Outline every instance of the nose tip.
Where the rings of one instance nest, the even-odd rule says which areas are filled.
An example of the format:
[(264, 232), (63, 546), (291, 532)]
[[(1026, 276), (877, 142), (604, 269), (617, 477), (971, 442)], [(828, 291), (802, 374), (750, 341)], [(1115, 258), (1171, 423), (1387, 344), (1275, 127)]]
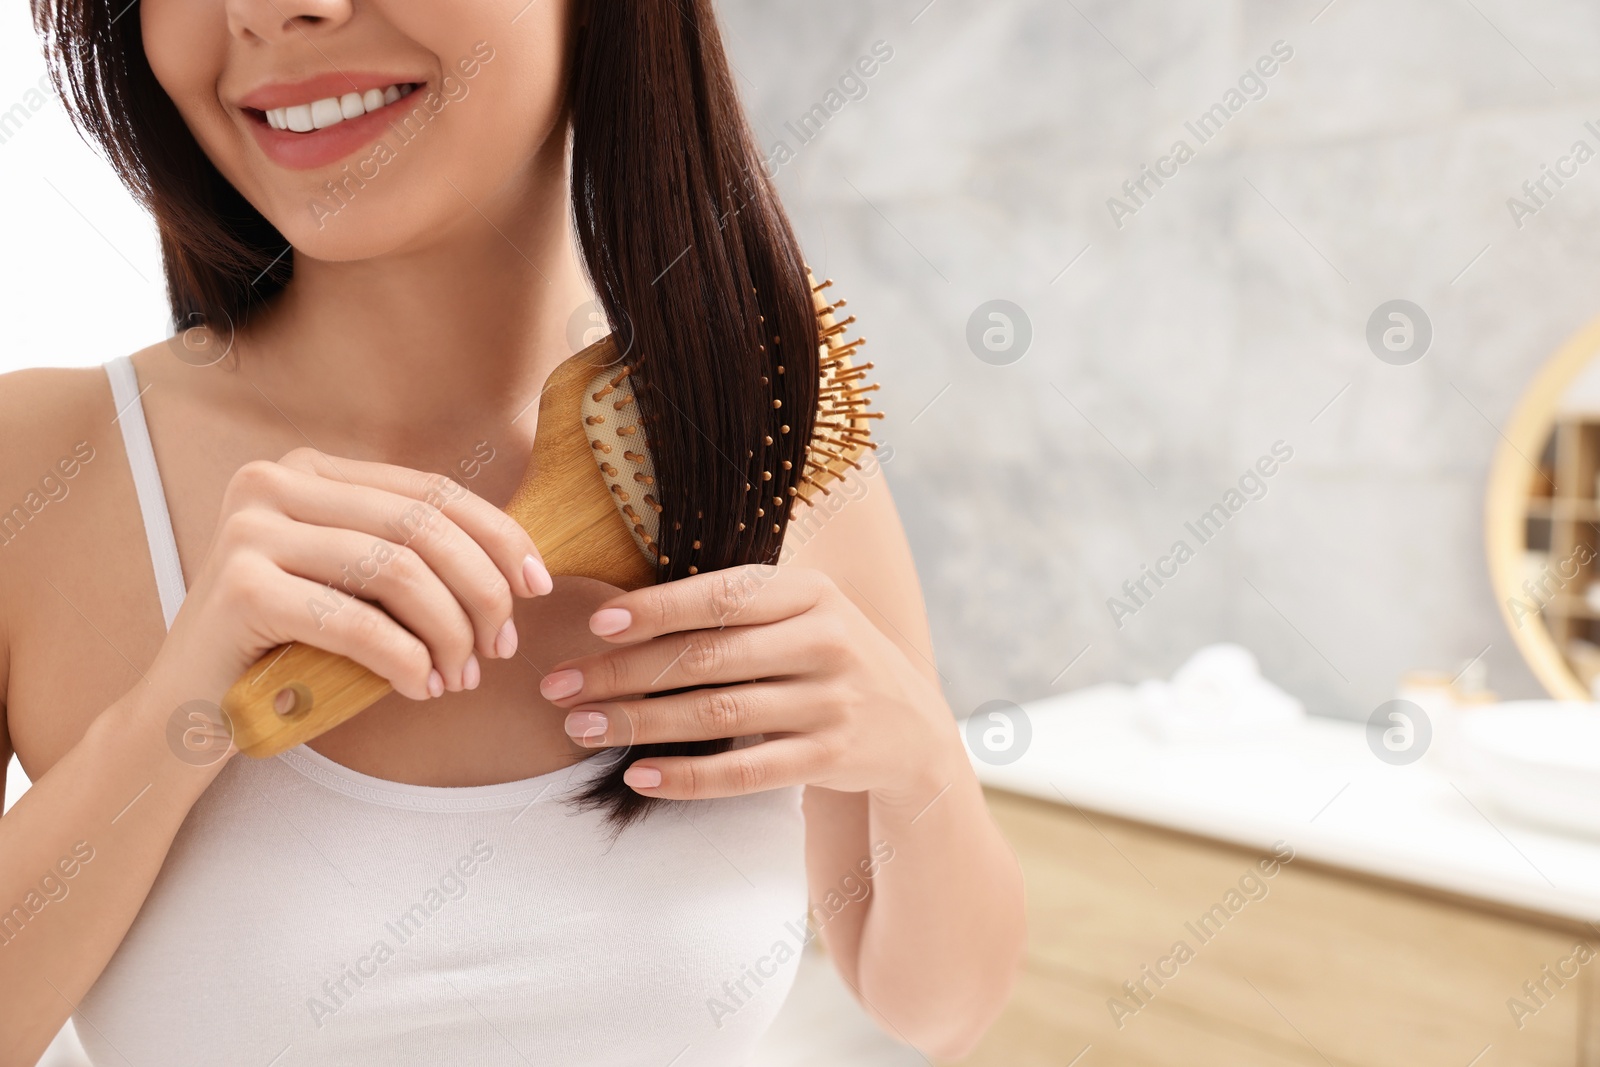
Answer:
[(279, 42), (325, 32), (347, 23), (353, 14), (353, 3), (349, 0), (227, 0), (229, 28), (236, 37), (271, 42)]

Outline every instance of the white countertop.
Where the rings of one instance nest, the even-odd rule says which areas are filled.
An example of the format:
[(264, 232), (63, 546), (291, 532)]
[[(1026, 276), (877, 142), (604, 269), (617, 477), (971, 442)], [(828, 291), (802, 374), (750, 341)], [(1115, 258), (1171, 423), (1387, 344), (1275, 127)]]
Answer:
[(1017, 762), (999, 767), (973, 759), (984, 785), (1263, 850), (1287, 840), (1299, 858), (1578, 920), (1600, 921), (1600, 839), (1568, 835), (1524, 823), (1496, 808), (1466, 781), (1439, 770), (1435, 752), (1410, 765), (1394, 766), (1379, 760), (1367, 746), (1364, 724), (1310, 716), (1293, 726), (1241, 740), (1162, 742), (1143, 730), (1135, 719), (1137, 700), (1129, 686), (1102, 685), (1022, 705), (1032, 725), (1031, 742)]

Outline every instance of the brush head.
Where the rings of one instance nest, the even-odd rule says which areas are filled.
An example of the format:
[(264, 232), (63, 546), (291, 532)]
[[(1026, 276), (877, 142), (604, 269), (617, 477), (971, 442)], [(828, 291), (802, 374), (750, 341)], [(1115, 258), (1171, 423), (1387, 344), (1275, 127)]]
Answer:
[[(853, 358), (865, 339), (844, 340), (856, 317), (836, 318), (836, 312), (847, 304), (843, 299), (832, 303), (824, 292), (833, 285), (831, 278), (819, 284), (807, 270), (819, 334), (819, 376), (817, 413), (803, 471), (787, 503), (791, 520), (798, 509), (861, 466), (859, 456), (877, 444), (870, 439), (870, 420), (884, 417), (868, 410), (867, 394), (879, 388), (863, 381), (872, 363), (855, 364)], [(582, 398), (582, 427), (613, 504), (640, 553), (653, 563), (658, 561), (661, 511), (654, 466), (640, 426), (629, 366), (606, 365), (589, 379)], [(786, 373), (786, 368), (777, 364), (776, 373)], [(610, 345), (607, 337), (598, 344)], [(788, 432), (787, 423), (778, 430)]]

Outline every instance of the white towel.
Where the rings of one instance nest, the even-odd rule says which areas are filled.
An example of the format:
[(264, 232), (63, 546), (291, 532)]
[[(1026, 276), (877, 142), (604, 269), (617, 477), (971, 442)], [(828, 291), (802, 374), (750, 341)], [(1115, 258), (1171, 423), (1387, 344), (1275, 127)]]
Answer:
[(1255, 656), (1242, 646), (1224, 643), (1198, 649), (1169, 681), (1144, 681), (1137, 687), (1139, 723), (1146, 731), (1164, 742), (1252, 737), (1293, 725), (1304, 716), (1304, 707), (1298, 700), (1262, 677)]

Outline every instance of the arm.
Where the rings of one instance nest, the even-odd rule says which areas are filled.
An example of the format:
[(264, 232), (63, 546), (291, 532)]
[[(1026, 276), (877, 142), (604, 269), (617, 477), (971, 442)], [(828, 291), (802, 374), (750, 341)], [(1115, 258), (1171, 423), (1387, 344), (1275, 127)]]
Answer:
[[(221, 766), (225, 743), (206, 768), (175, 759), (165, 740), (167, 717), (182, 699), (145, 683), (80, 719), (84, 707), (44, 706), (24, 721), (16, 699), (20, 640), (42, 584), (37, 576), (60, 572), (39, 555), (39, 534), (0, 540), (0, 666), (0, 785), (13, 752), (25, 734), (31, 737), (33, 785), (0, 820), (0, 1065), (33, 1065), (107, 963), (141, 907), (183, 817)], [(38, 483), (23, 480), (52, 469), (60, 440), (101, 439), (86, 423), (108, 428), (111, 411), (93, 419), (82, 417), (58, 371), (9, 374), (0, 383), (0, 501), (17, 502)], [(53, 632), (45, 639), (59, 643), (70, 635)], [(86, 501), (73, 501), (81, 517)]]
[(195, 766), (174, 758), (165, 738), (167, 712), (183, 701), (141, 685), (100, 714), (81, 739), (30, 788), (0, 822), (0, 1007), (0, 1064), (33, 1064), (107, 964), (137, 914), (188, 810), (225, 762), (220, 757), (209, 766)]
[[(881, 473), (871, 465), (793, 519), (787, 538), (792, 557), (778, 568), (746, 567), (705, 574), (613, 597), (590, 619), (593, 632), (623, 647), (559, 664), (545, 677), (546, 697), (570, 711), (566, 727), (576, 743), (592, 747), (763, 734), (758, 745), (709, 756), (640, 758), (624, 779), (643, 795), (675, 799), (727, 796), (796, 784), (805, 784), (808, 866), (814, 904), (839, 898), (842, 880), (871, 878), (872, 893), (833, 912), (821, 930), (844, 978), (885, 1030), (933, 1055), (957, 1057), (973, 1046), (1006, 1000), (1024, 943), (1020, 868), (992, 821), (937, 681), (921, 598), (905, 539)], [(685, 688), (695, 691), (640, 699), (634, 695)]]
[(844, 872), (887, 842), (893, 859), (878, 862), (864, 906), (844, 907), (822, 927), (822, 936), (841, 974), (866, 1009), (890, 1032), (928, 1052), (952, 1058), (968, 1052), (1004, 1004), (1020, 959), (1024, 932), (1021, 873), (1015, 857), (992, 821), (940, 685), (918, 580), (899, 518), (882, 472), (870, 466), (850, 502), (831, 514), (818, 533), (795, 550), (790, 565), (812, 567), (829, 575), (855, 606), (897, 646), (907, 664), (927, 682), (913, 697), (931, 711), (930, 749), (905, 793), (840, 792), (814, 785), (806, 789), (808, 870), (814, 902), (823, 900)]

